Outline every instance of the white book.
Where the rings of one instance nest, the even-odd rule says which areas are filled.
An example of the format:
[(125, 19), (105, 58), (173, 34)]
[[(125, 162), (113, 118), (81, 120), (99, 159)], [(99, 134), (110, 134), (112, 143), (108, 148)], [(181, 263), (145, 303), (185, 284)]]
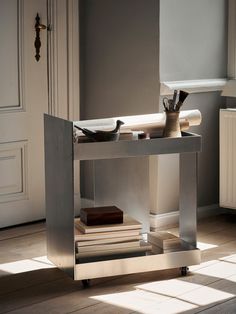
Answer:
[(123, 223), (115, 224), (100, 225), (90, 226), (85, 225), (83, 222), (81, 222), (80, 218), (76, 218), (75, 221), (75, 226), (84, 233), (90, 233), (109, 232), (116, 231), (133, 230), (138, 229), (139, 231), (142, 227), (141, 223), (136, 220), (133, 218), (127, 215), (124, 215), (123, 219)]
[(122, 248), (109, 250), (97, 251), (84, 252), (78, 253), (76, 254), (76, 258), (88, 257), (105, 256), (121, 254), (130, 253), (134, 253), (151, 251), (152, 250), (152, 246), (148, 244), (147, 244), (145, 245), (144, 245), (137, 247)]
[(109, 244), (98, 245), (88, 246), (81, 246), (83, 247), (77, 246), (77, 249), (78, 253), (95, 251), (99, 251), (114, 250), (118, 249), (136, 247), (136, 248), (140, 246), (140, 242), (138, 241), (134, 241), (132, 242), (128, 242)]
[(135, 230), (125, 230), (121, 232), (122, 231), (103, 232), (96, 233), (86, 234), (75, 228), (75, 241), (81, 241), (79, 242), (86, 241), (102, 239), (111, 239), (125, 237), (129, 237), (138, 236), (140, 235), (140, 231), (139, 229)]
[(96, 245), (106, 244), (119, 243), (135, 241), (138, 241), (142, 239), (142, 236), (140, 235), (136, 236), (130, 236), (118, 237), (110, 238), (100, 239), (84, 241), (77, 241), (76, 244), (79, 247), (89, 246)]

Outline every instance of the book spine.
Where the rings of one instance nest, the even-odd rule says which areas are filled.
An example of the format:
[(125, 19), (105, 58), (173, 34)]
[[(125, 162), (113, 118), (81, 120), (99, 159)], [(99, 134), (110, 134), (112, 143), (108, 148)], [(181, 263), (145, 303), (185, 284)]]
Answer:
[(156, 237), (150, 234), (148, 234), (147, 237), (147, 241), (150, 243), (156, 245), (154, 246), (158, 246), (162, 248), (163, 248), (163, 240), (159, 239)]
[(140, 246), (140, 242), (138, 241), (134, 241), (132, 242), (121, 243), (111, 244), (98, 245), (90, 246), (84, 246), (80, 247), (78, 244), (77, 247), (78, 253), (96, 251), (100, 251), (118, 249), (138, 247)]
[(79, 247), (87, 246), (98, 245), (107, 244), (124, 243), (138, 241), (142, 239), (142, 237), (140, 234), (139, 236), (123, 237), (112, 238), (102, 239), (93, 240), (83, 241), (76, 241), (76, 245)]
[(138, 252), (144, 252), (153, 250), (151, 245), (146, 245), (144, 246), (143, 246), (135, 248), (126, 248), (114, 250), (96, 251), (85, 252), (79, 253), (76, 254), (76, 258), (86, 257), (99, 256), (107, 256), (117, 254), (129, 253)]
[(128, 230), (130, 231), (114, 232), (95, 233), (93, 234), (79, 234), (75, 235), (75, 241), (88, 241), (92, 240), (112, 238), (121, 237), (132, 236), (136, 236), (140, 235), (140, 230)]
[(111, 227), (107, 227), (104, 225), (103, 225), (100, 227), (92, 228), (92, 226), (88, 226), (91, 228), (85, 228), (79, 223), (75, 222), (75, 226), (82, 232), (86, 234), (94, 233), (107, 232), (118, 231), (123, 232), (121, 231), (136, 230), (141, 230), (141, 226), (139, 225), (125, 225), (115, 226), (115, 225)]

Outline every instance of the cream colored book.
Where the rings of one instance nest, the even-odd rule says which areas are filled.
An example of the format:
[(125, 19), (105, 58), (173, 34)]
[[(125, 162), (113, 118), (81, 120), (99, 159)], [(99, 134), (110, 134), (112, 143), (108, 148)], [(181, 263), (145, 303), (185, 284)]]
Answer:
[(148, 242), (165, 250), (165, 249), (169, 249), (174, 248), (174, 247), (179, 245), (180, 241), (181, 241), (180, 238), (168, 232), (164, 231), (160, 231), (156, 232), (149, 232), (147, 236), (147, 240)]
[(92, 226), (88, 226), (81, 222), (80, 218), (76, 218), (75, 221), (75, 226), (84, 233), (88, 234), (90, 233), (109, 232), (116, 231), (133, 230), (138, 229), (139, 231), (142, 227), (141, 223), (136, 220), (133, 218), (127, 215), (124, 215), (123, 222), (124, 223), (114, 224), (100, 225)]
[(88, 257), (105, 256), (122, 254), (129, 253), (147, 252), (152, 250), (152, 246), (148, 244), (147, 244), (145, 245), (144, 245), (137, 247), (122, 248), (109, 250), (93, 251), (77, 253), (76, 256), (76, 258)]
[(164, 252), (162, 248), (153, 244), (151, 244), (152, 246), (152, 253), (155, 254), (162, 254)]
[(76, 243), (77, 247), (91, 246), (94, 245), (110, 244), (115, 243), (124, 243), (134, 241), (138, 241), (142, 239), (142, 236), (140, 235), (136, 236), (129, 236), (119, 237), (100, 239), (84, 241), (77, 241)]
[(127, 248), (136, 248), (140, 246), (140, 242), (138, 241), (134, 241), (130, 242), (126, 242), (109, 244), (98, 245), (88, 246), (81, 246), (83, 247), (77, 246), (77, 249), (78, 253), (94, 251), (100, 251), (113, 250)]
[(79, 242), (88, 241), (94, 240), (93, 241), (100, 239), (114, 239), (118, 238), (127, 237), (139, 236), (140, 234), (140, 229), (132, 230), (117, 231), (107, 232), (101, 232), (86, 234), (77, 229), (77, 226), (75, 229), (75, 241), (81, 241)]

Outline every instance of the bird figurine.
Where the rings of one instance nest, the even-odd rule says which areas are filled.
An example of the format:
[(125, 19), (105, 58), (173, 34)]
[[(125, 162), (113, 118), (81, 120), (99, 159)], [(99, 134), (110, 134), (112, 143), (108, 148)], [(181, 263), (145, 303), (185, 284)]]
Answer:
[(82, 128), (76, 125), (73, 126), (78, 129), (88, 138), (94, 141), (115, 141), (119, 139), (120, 129), (121, 125), (125, 124), (124, 123), (123, 121), (119, 120), (116, 121), (116, 126), (113, 130), (109, 131), (97, 130), (93, 131), (86, 128)]

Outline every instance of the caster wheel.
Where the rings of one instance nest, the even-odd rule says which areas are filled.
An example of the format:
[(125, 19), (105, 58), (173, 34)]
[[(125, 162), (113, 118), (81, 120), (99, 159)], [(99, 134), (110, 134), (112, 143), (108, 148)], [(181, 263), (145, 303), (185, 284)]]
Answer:
[(90, 286), (90, 279), (84, 279), (86, 280), (82, 280), (82, 284), (84, 289), (91, 287)]
[(182, 276), (186, 276), (188, 272), (189, 268), (185, 266), (186, 267), (181, 267), (180, 270)]

